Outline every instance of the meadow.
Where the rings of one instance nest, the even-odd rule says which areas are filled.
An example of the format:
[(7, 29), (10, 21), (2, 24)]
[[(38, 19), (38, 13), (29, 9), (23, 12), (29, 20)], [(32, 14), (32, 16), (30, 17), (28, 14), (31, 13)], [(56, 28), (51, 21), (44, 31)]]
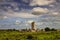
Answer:
[(60, 32), (56, 31), (43, 32), (23, 32), (16, 30), (0, 30), (0, 40), (60, 40)]

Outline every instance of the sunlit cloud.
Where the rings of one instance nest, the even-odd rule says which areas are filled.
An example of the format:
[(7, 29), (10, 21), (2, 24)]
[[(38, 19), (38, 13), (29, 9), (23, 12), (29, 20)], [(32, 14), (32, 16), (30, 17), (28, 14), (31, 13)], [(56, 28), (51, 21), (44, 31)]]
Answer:
[(55, 15), (58, 15), (60, 13), (57, 12), (55, 12), (51, 14)]
[(32, 20), (28, 20), (30, 21), (26, 21), (29, 23), (35, 22)]
[(46, 8), (43, 8), (37, 7), (32, 9), (32, 14), (37, 15), (45, 14), (49, 12), (50, 11)]
[(47, 12), (48, 10), (49, 9), (45, 8), (35, 7), (37, 8), (33, 8), (32, 11), (43, 12)]
[(49, 5), (49, 4), (54, 2), (54, 0), (33, 0), (30, 4), (31, 6), (38, 5)]

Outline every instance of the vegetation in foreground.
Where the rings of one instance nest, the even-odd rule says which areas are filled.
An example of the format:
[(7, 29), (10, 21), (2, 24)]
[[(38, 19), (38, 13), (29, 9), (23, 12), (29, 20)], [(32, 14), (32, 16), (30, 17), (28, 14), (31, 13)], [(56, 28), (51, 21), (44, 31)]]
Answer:
[(42, 32), (44, 31), (36, 32), (23, 32), (16, 30), (0, 30), (0, 40), (60, 40), (60, 32), (56, 31), (52, 31)]

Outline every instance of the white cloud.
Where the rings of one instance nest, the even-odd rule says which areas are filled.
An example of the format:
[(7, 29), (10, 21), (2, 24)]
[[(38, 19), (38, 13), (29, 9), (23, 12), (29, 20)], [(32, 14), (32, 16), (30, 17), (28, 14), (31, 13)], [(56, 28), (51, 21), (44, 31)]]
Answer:
[(55, 6), (51, 4), (50, 6), (49, 4), (49, 7), (53, 7)]
[(12, 17), (16, 17), (27, 18), (33, 18), (38, 17), (38, 16), (31, 14), (31, 10), (27, 10), (23, 9), (19, 12), (14, 12), (13, 10), (9, 9), (7, 10), (9, 11), (3, 11), (3, 9), (0, 13), (1, 18), (5, 18), (10, 17), (8, 18)]
[(37, 16), (36, 16), (30, 13), (18, 12), (6, 12), (5, 15), (9, 17), (17, 17), (26, 18), (30, 18), (39, 17)]
[(60, 15), (60, 13), (58, 12), (52, 12), (52, 15)]
[(56, 12), (54, 13), (52, 14), (54, 15), (58, 15), (58, 13)]
[(44, 23), (42, 22), (36, 22), (35, 25), (42, 25)]
[(5, 19), (9, 17), (5, 16), (3, 18)]
[(19, 10), (19, 8), (15, 8), (14, 10)]
[(49, 11), (47, 8), (43, 8), (37, 7), (32, 9), (32, 14), (38, 15), (46, 13), (50, 12)]
[(35, 22), (32, 20), (28, 20), (30, 21), (26, 21), (29, 23)]
[(47, 12), (48, 10), (49, 9), (45, 8), (35, 7), (37, 8), (33, 8), (32, 11), (43, 12)]
[(18, 20), (16, 20), (16, 24), (20, 24), (21, 22)]
[(33, 0), (30, 4), (31, 6), (38, 5), (49, 5), (49, 4), (54, 2), (54, 0)]

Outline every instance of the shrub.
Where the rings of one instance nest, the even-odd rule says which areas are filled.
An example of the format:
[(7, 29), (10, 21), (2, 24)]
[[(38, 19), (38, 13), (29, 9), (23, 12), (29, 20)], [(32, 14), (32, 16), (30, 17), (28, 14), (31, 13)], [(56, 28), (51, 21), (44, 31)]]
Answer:
[(34, 37), (32, 35), (28, 35), (27, 38), (28, 39), (30, 40)]

